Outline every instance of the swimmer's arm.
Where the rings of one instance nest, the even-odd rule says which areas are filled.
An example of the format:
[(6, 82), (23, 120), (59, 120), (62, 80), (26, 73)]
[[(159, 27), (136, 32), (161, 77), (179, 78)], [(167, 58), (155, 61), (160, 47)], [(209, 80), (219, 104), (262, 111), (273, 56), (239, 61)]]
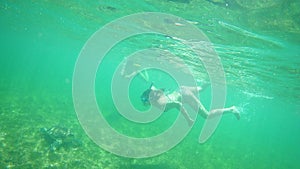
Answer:
[(151, 88), (151, 90), (158, 90), (152, 83)]
[(125, 75), (126, 78), (130, 78), (138, 74), (136, 71), (132, 72), (131, 74)]
[(189, 125), (191, 125), (194, 121), (187, 112), (185, 108), (183, 106), (181, 102), (175, 101), (171, 103), (168, 103), (166, 106), (166, 111), (170, 109), (175, 108), (179, 110), (180, 110), (180, 111), (187, 121), (188, 121)]
[(153, 84), (153, 81), (150, 88), (152, 89), (150, 90), (159, 90), (163, 92), (166, 90), (163, 88), (159, 88), (161, 89), (156, 88)]

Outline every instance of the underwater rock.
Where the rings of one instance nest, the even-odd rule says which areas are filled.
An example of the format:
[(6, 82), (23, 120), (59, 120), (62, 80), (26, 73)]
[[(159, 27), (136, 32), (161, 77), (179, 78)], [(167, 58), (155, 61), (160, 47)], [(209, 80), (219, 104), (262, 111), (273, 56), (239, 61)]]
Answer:
[(40, 131), (42, 135), (46, 141), (49, 145), (49, 149), (50, 151), (54, 151), (60, 149), (61, 147), (68, 148), (76, 148), (82, 145), (82, 142), (74, 137), (74, 135), (71, 131), (70, 129), (64, 127), (58, 126), (53, 126), (53, 127), (46, 129), (48, 128), (41, 128)]

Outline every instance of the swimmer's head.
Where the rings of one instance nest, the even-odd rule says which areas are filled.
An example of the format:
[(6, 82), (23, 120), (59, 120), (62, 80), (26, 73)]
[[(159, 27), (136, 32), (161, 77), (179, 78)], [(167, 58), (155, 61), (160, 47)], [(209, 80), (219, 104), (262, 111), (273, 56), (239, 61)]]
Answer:
[(151, 91), (152, 91), (153, 82), (152, 82), (149, 88), (143, 92), (143, 93), (140, 97), (142, 102), (143, 102), (144, 105), (150, 105), (150, 101), (149, 100)]
[(147, 90), (143, 92), (143, 93), (140, 97), (142, 102), (143, 102), (144, 105), (149, 105), (150, 104), (149, 99), (149, 94), (150, 96), (151, 89), (147, 89)]

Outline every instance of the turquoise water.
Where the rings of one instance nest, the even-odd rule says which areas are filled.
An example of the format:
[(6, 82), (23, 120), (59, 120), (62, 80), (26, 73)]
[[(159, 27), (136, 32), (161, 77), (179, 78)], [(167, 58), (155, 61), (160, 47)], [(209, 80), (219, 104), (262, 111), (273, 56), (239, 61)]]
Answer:
[[(218, 0), (164, 0), (126, 1), (116, 0), (108, 2), (104, 1), (87, 2), (83, 1), (10, 1), (0, 0), (1, 42), (0, 73), (0, 168), (83, 168), (158, 169), (231, 168), (235, 169), (242, 168), (300, 168), (300, 134), (300, 87), (299, 51), (300, 37), (300, 5), (299, 1), (269, 0), (264, 1)], [(241, 110), (241, 118), (238, 122), (233, 116), (227, 115), (223, 117), (215, 133), (205, 144), (199, 144), (197, 140), (205, 119), (199, 117), (188, 136), (178, 145), (166, 153), (151, 158), (135, 159), (116, 156), (100, 148), (87, 136), (79, 123), (74, 109), (72, 95), (72, 80), (75, 63), (82, 47), (92, 34), (104, 25), (117, 18), (131, 14), (150, 11), (170, 13), (188, 20), (204, 32), (210, 39), (221, 59), (225, 71), (227, 86), (226, 106), (236, 105)], [(110, 81), (106, 79), (114, 71), (113, 69), (123, 57), (140, 49), (151, 47), (159, 47), (178, 53), (195, 68), (193, 72), (200, 84), (209, 80), (201, 64), (194, 61), (192, 53), (185, 53), (185, 48), (177, 42), (164, 37), (150, 36), (137, 36), (118, 44), (106, 57), (117, 58), (113, 61), (108, 60), (102, 69), (108, 73), (103, 76), (97, 75), (95, 85), (109, 86)], [(121, 117), (113, 106), (109, 90), (96, 88), (97, 98), (109, 123), (119, 132), (137, 137), (152, 136), (163, 131), (172, 124), (178, 114), (175, 110), (165, 114), (155, 122), (149, 125), (132, 124)], [(49, 144), (40, 131), (41, 128), (49, 128), (53, 126), (62, 126), (70, 129), (81, 144), (75, 147), (63, 147), (54, 151), (49, 151)], [(132, 81), (136, 86), (135, 90), (130, 90), (130, 96), (134, 106), (138, 109), (144, 109), (136, 99), (149, 83), (137, 78)], [(152, 77), (150, 72), (150, 80), (163, 88), (168, 86), (168, 90), (174, 90), (176, 86), (171, 78), (165, 75), (158, 76), (156, 71)], [(210, 88), (200, 96), (205, 107), (210, 108)], [(99, 102), (106, 98), (106, 102)]]

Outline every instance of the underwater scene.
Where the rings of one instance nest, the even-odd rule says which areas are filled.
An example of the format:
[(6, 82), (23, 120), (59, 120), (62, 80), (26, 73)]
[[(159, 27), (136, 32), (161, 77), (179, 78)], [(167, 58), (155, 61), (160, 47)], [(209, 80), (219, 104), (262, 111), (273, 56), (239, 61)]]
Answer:
[[(296, 0), (111, 0), (86, 1), (82, 0), (71, 1), (46, 0), (0, 0), (0, 165), (0, 169), (23, 169), (44, 168), (65, 169), (69, 168), (124, 169), (296, 169), (300, 167), (300, 1)], [(104, 42), (96, 45), (106, 46), (110, 43), (115, 44), (106, 54), (101, 63), (95, 63), (96, 69), (91, 90), (101, 113), (113, 131), (132, 138), (145, 138), (157, 136), (174, 126), (177, 120), (183, 119), (182, 127), (171, 133), (170, 137), (190, 126), (189, 132), (176, 142), (169, 138), (162, 139), (161, 147), (169, 140), (172, 145), (162, 152), (145, 156), (128, 156), (108, 151), (117, 149), (123, 144), (122, 153), (131, 154), (132, 143), (116, 140), (111, 133), (98, 127), (101, 133), (95, 133), (100, 140), (109, 139), (103, 148), (93, 137), (80, 119), (90, 114), (79, 114), (77, 107), (89, 107), (85, 104), (86, 98), (76, 94), (75, 75), (78, 60), (85, 52), (87, 42), (93, 38), (98, 30), (121, 18), (144, 12), (166, 14), (184, 19), (184, 22), (158, 18), (149, 22), (146, 18), (141, 20), (142, 25), (149, 27), (157, 22), (167, 34), (137, 34), (115, 42), (117, 36), (136, 25), (130, 22), (123, 23), (122, 27), (116, 27), (100, 39)], [(139, 68), (150, 56), (146, 54), (135, 60), (123, 61), (129, 56), (138, 51), (155, 48), (168, 51), (177, 57), (167, 57), (167, 63), (178, 63), (176, 58), (180, 58), (188, 68), (201, 92), (195, 99), (202, 105), (200, 113), (190, 119), (188, 115), (183, 113), (182, 104), (174, 101), (174, 106), (149, 123), (139, 123), (126, 119), (114, 102), (122, 98), (130, 99), (128, 103), (124, 102), (119, 106), (130, 106), (142, 112), (151, 108), (149, 89), (163, 92), (170, 100), (171, 93), (180, 94), (178, 88), (182, 89), (175, 77), (158, 69), (145, 69), (139, 73), (123, 66), (129, 64)], [(206, 111), (212, 108), (213, 82), (206, 66), (189, 47), (205, 50), (205, 44), (190, 41), (195, 35), (191, 32), (186, 33), (190, 39), (184, 40), (179, 37), (183, 32), (176, 31), (176, 35), (169, 35), (175, 32), (164, 25), (170, 25), (170, 28), (183, 28), (188, 26), (199, 29), (203, 34), (203, 38), (209, 43), (221, 63), (226, 83), (226, 97), (223, 114), (215, 131), (205, 142), (199, 142), (199, 136), (209, 116)], [(111, 86), (117, 69), (121, 69), (122, 75), (131, 79), (127, 95), (119, 94), (124, 92)], [(147, 154), (153, 148), (145, 142), (145, 147), (139, 147), (136, 151)], [(178, 65), (174, 74), (179, 74), (187, 70)], [(84, 83), (90, 76), (78, 79)], [(155, 64), (163, 61), (156, 59)], [(80, 105), (77, 99), (83, 100)], [(143, 118), (143, 114), (138, 114), (139, 117)], [(213, 114), (219, 111), (209, 111)], [(124, 83), (118, 82), (119, 87)]]

